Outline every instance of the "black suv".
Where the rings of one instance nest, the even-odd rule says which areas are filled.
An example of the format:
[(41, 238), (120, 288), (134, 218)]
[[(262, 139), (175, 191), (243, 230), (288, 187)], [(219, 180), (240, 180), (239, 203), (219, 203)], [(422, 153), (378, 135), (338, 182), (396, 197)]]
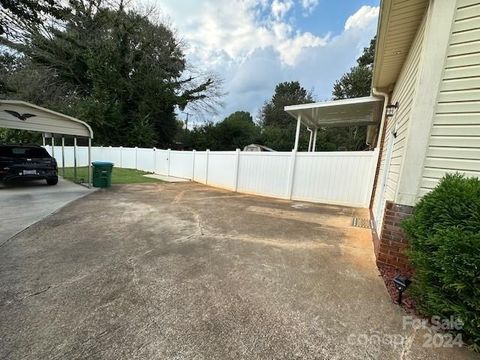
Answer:
[(57, 164), (55, 159), (43, 148), (39, 146), (13, 145), (0, 145), (0, 181), (5, 183), (20, 180), (30, 180), (45, 179), (48, 185), (56, 185), (58, 182)]

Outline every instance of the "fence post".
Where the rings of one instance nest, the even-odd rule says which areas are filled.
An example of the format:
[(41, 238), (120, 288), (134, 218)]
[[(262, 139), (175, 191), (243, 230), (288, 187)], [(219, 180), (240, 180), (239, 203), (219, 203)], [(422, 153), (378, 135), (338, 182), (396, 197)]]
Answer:
[(196, 150), (193, 150), (192, 153), (192, 176), (191, 180), (194, 181), (195, 181), (195, 160)]
[(139, 170), (138, 169), (138, 149), (136, 145), (135, 147), (135, 169)]
[(118, 167), (123, 168), (123, 160), (122, 151), (123, 147), (121, 145), (119, 148), (120, 165), (120, 166)]
[(171, 155), (171, 151), (170, 147), (167, 151), (167, 158), (168, 162), (167, 171), (167, 176), (170, 176), (170, 163)]
[(206, 151), (206, 163), (205, 180), (205, 184), (208, 185), (208, 175), (209, 159), (209, 155), (210, 151), (208, 148)]
[(287, 198), (291, 200), (292, 198), (293, 187), (294, 183), (295, 167), (297, 151), (294, 149), (292, 152), (290, 164), (289, 169), (288, 181), (287, 188)]
[(108, 161), (113, 162), (112, 155), (112, 146), (109, 146), (108, 157), (109, 157)]
[(156, 173), (156, 147), (153, 147), (153, 173)]
[(239, 171), (240, 153), (240, 149), (238, 148), (237, 147), (235, 155), (236, 157), (235, 162), (235, 166), (234, 187), (234, 191), (237, 192), (238, 186)]

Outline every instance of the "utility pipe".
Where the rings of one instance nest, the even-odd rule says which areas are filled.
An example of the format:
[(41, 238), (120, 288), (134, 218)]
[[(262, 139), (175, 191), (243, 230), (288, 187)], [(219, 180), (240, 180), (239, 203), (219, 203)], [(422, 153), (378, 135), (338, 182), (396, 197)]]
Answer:
[(311, 152), (312, 144), (313, 130), (311, 130), (308, 126), (307, 129), (310, 133), (309, 142), (308, 148), (308, 152)]
[(375, 88), (373, 88), (372, 91), (373, 95), (378, 96), (382, 96), (384, 99), (383, 109), (381, 119), (380, 125), (377, 136), (376, 148), (379, 148), (383, 132), (384, 122), (385, 124), (386, 113), (386, 109), (389, 102), (389, 94), (384, 92), (379, 91)]

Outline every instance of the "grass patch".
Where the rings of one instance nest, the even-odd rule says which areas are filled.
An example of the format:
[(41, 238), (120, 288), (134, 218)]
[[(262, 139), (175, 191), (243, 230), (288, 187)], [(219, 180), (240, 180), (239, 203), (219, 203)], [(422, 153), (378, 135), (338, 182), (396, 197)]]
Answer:
[[(142, 175), (149, 174), (148, 172), (132, 169), (115, 168), (114, 166), (112, 173), (112, 184), (124, 184), (147, 183), (153, 183), (162, 182), (161, 180), (149, 178)], [(77, 181), (82, 179), (85, 183), (88, 175), (87, 167), (77, 167)], [(74, 168), (65, 168), (65, 179), (72, 181), (74, 181)], [(63, 175), (62, 169), (59, 167), (59, 175)]]

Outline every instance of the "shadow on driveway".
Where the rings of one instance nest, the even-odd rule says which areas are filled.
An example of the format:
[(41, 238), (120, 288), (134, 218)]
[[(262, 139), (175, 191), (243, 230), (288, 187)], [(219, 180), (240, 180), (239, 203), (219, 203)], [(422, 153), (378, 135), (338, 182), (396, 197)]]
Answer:
[(365, 217), (367, 210), (284, 201), (233, 193), (190, 183), (120, 186), (98, 191), (69, 205), (13, 238), (0, 249), (0, 358), (13, 358), (191, 359), (457, 359), (478, 358), (463, 349), (433, 349), (423, 347), (425, 332), (402, 327), (403, 312), (391, 302), (375, 266), (370, 230), (351, 227), (353, 216)]

